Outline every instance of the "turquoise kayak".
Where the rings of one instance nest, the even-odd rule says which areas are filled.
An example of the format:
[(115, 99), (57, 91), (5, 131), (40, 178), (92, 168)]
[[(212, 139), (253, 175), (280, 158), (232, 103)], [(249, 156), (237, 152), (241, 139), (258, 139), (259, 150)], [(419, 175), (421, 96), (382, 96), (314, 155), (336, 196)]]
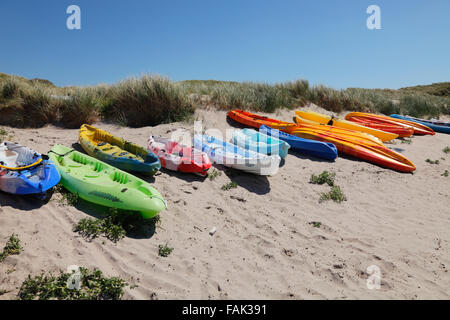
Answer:
[(231, 141), (235, 144), (245, 149), (268, 155), (278, 155), (282, 158), (285, 158), (287, 156), (290, 146), (288, 143), (271, 136), (261, 133), (253, 129), (246, 128), (239, 130), (234, 130)]
[(424, 125), (430, 128), (436, 132), (450, 134), (450, 122), (446, 122), (437, 120), (426, 120), (408, 116), (404, 116), (396, 114), (393, 114), (389, 117), (415, 122)]

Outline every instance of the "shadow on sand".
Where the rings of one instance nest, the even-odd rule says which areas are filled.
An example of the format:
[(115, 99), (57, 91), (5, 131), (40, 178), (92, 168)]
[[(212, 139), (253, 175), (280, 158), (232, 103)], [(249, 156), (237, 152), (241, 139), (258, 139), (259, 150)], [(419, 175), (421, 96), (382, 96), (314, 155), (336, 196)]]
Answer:
[(238, 170), (218, 165), (213, 165), (220, 170), (224, 170), (224, 172), (230, 179), (230, 180), (234, 182), (241, 187), (251, 192), (259, 195), (263, 195), (269, 193), (271, 189), (269, 180), (268, 180), (267, 176), (261, 176), (248, 173)]
[(47, 203), (48, 203), (49, 199), (44, 200), (40, 199), (35, 195), (18, 195), (10, 194), (0, 191), (0, 207), (9, 207), (20, 210), (26, 211), (30, 211), (35, 209), (39, 209)]

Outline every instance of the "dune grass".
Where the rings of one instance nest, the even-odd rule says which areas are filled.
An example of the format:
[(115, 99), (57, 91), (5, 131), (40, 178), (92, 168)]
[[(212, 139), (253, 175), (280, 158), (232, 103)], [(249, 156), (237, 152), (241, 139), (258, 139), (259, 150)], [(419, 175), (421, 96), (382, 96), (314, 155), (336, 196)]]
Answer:
[(246, 82), (233, 82), (209, 80), (205, 81), (197, 80), (174, 82), (167, 78), (156, 75), (144, 75), (139, 78), (130, 78), (113, 85), (100, 85), (88, 87), (56, 87), (49, 80), (35, 79), (27, 79), (0, 73), (0, 109), (2, 114), (0, 124), (16, 127), (41, 127), (49, 123), (58, 124), (64, 127), (75, 128), (84, 123), (89, 124), (102, 119), (133, 127), (152, 126), (177, 121), (186, 121), (192, 117), (196, 107), (205, 106), (226, 110), (236, 108), (269, 113), (281, 108), (293, 109), (311, 102), (333, 112), (352, 111), (375, 112), (386, 114), (397, 113), (420, 117), (438, 117), (442, 114), (449, 114), (450, 98), (445, 84), (433, 84), (431, 88), (415, 87), (396, 90), (351, 88), (343, 90), (338, 90), (324, 86), (310, 86), (307, 80), (302, 80), (275, 84)]

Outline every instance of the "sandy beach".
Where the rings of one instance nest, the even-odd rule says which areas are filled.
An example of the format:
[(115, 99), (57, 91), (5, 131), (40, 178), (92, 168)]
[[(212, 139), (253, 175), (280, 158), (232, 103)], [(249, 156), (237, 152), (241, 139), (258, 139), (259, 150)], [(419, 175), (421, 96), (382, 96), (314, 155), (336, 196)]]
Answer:
[[(450, 166), (450, 155), (442, 151), (450, 142), (450, 135), (438, 134), (434, 136), (414, 136), (410, 144), (399, 141), (386, 145), (404, 155), (417, 166), (414, 174), (400, 173), (348, 157), (339, 157), (332, 163), (291, 151), (276, 176), (265, 177), (242, 173), (235, 176), (226, 176), (223, 166), (214, 167), (223, 173), (213, 180), (192, 175), (161, 170), (150, 182), (168, 201), (168, 209), (160, 213), (161, 225), (143, 237), (125, 237), (116, 244), (102, 237), (89, 242), (71, 229), (82, 218), (99, 216), (95, 207), (81, 200), (76, 207), (60, 205), (57, 193), (46, 205), (33, 199), (0, 193), (0, 247), (4, 246), (11, 234), (16, 233), (22, 241), (23, 253), (6, 258), (0, 265), (0, 289), (8, 291), (0, 299), (15, 299), (20, 286), (28, 275), (65, 270), (71, 265), (101, 269), (107, 276), (120, 276), (136, 287), (127, 287), (123, 299), (450, 299), (450, 178), (442, 175)], [(46, 154), (55, 143), (71, 146), (78, 141), (78, 130), (65, 129), (49, 125), (39, 129), (22, 129), (3, 127), (14, 141), (30, 147)], [(138, 128), (130, 128), (99, 122), (94, 125), (145, 147), (150, 134), (169, 137), (177, 129), (193, 130), (193, 121)], [(320, 194), (329, 190), (329, 186), (309, 184), (311, 174), (319, 174), (325, 170), (336, 172), (336, 181), (348, 199), (342, 203), (319, 202)], [(205, 129), (217, 128), (224, 132), (233, 126), (226, 120), (226, 112), (198, 108), (194, 119), (203, 121)], [(375, 265), (381, 270), (381, 285), (379, 289), (369, 289), (367, 267)], [(281, 110), (269, 116), (292, 122), (293, 110)], [(175, 249), (168, 257), (158, 256), (158, 247), (166, 243)], [(238, 187), (227, 191), (221, 190), (222, 186), (231, 181), (237, 182)], [(439, 164), (427, 164), (426, 159), (439, 160)], [(318, 107), (312, 107), (316, 111), (331, 114)], [(217, 230), (213, 236), (208, 233), (214, 226)], [(317, 228), (310, 222), (321, 222)]]

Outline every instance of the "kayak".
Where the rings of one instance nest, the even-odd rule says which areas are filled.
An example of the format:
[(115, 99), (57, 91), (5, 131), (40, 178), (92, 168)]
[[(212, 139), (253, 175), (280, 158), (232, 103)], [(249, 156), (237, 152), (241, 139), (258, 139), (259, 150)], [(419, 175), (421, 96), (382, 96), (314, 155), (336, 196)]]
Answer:
[(260, 153), (268, 155), (278, 155), (282, 158), (285, 158), (287, 156), (290, 145), (286, 142), (272, 136), (270, 136), (252, 129), (245, 128), (241, 130), (234, 130), (232, 136), (231, 142), (247, 150), (251, 150)]
[(206, 135), (194, 135), (194, 147), (207, 153), (211, 160), (215, 163), (236, 169), (259, 175), (273, 175), (277, 173), (280, 165), (281, 157), (277, 155), (269, 156), (254, 152), (250, 150), (246, 150), (236, 145), (224, 141), (212, 136)]
[(318, 123), (308, 120), (304, 119), (296, 115), (295, 118), (296, 123), (299, 127), (317, 132), (330, 133), (346, 136), (349, 139), (355, 139), (365, 141), (372, 143), (376, 143), (383, 146), (383, 142), (378, 138), (370, 134), (363, 132), (359, 132), (354, 130), (321, 124), (316, 124)]
[(265, 134), (287, 142), (290, 146), (292, 150), (328, 160), (335, 160), (338, 154), (336, 146), (331, 143), (329, 143), (307, 139), (300, 138), (296, 136), (274, 129), (264, 125), (261, 125), (258, 131)]
[(372, 114), (370, 113), (354, 112), (346, 114), (345, 119), (348, 120), (352, 118), (358, 118), (372, 123), (385, 124), (389, 124), (400, 125), (407, 128), (414, 128), (414, 135), (433, 135), (436, 133), (432, 129), (427, 126), (415, 122), (399, 119), (395, 119), (387, 116)]
[(436, 132), (445, 133), (450, 134), (450, 122), (446, 122), (435, 120), (430, 120), (420, 119), (408, 116), (403, 116), (395, 114), (391, 114), (390, 117), (398, 119), (406, 120), (410, 121), (427, 126)]
[(333, 116), (329, 116), (311, 111), (295, 111), (296, 115), (304, 119), (312, 121), (320, 124), (342, 128), (370, 134), (378, 138), (384, 142), (392, 140), (398, 137), (398, 135), (393, 133), (387, 132), (372, 128), (363, 126), (349, 121), (340, 119)]
[(366, 120), (355, 117), (350, 117), (348, 120), (356, 123), (363, 126), (380, 130), (397, 134), (400, 137), (409, 137), (413, 135), (414, 131), (412, 127), (401, 125), (388, 124), (378, 123), (371, 122)]
[(152, 218), (167, 207), (165, 201), (160, 193), (147, 182), (104, 162), (65, 146), (56, 144), (49, 153), (50, 159), (54, 162), (61, 176), (61, 183), (66, 189), (87, 201), (103, 206), (139, 212), (144, 219)]
[(258, 128), (263, 125), (286, 132), (290, 129), (301, 127), (305, 129), (309, 129), (317, 132), (334, 133), (348, 136), (348, 138), (356, 138), (359, 140), (365, 140), (383, 145), (379, 139), (373, 136), (368, 134), (347, 129), (333, 127), (329, 126), (313, 124), (310, 122), (306, 124), (307, 120), (302, 121), (298, 116), (295, 120), (302, 123), (293, 123), (281, 121), (263, 116), (240, 110), (232, 110), (227, 114), (230, 118), (242, 124), (256, 128)]
[(289, 133), (305, 139), (312, 139), (320, 141), (333, 143), (335, 145), (339, 152), (388, 168), (401, 172), (411, 172), (417, 169), (412, 162), (400, 154), (382, 145), (365, 141), (358, 141), (354, 139), (350, 139), (345, 136), (330, 133), (320, 132), (316, 132), (299, 128), (292, 128), (287, 132)]
[(139, 173), (147, 175), (154, 175), (161, 167), (159, 159), (153, 152), (149, 151), (142, 147), (118, 137), (117, 137), (106, 131), (94, 127), (90, 125), (84, 124), (79, 128), (79, 141), (82, 147), (89, 155), (120, 169), (126, 171)]
[(258, 115), (248, 112), (241, 110), (232, 110), (228, 112), (228, 117), (241, 124), (251, 127), (259, 129), (260, 126), (263, 125), (280, 130), (288, 129), (286, 128), (290, 127), (296, 127), (297, 125), (293, 123), (285, 122)]
[(211, 162), (207, 154), (194, 148), (185, 146), (174, 141), (160, 137), (151, 136), (148, 140), (148, 149), (155, 153), (159, 158), (162, 166), (169, 170), (190, 173), (194, 173), (202, 176), (206, 176), (208, 171), (211, 166)]
[(45, 198), (46, 192), (59, 183), (61, 177), (53, 163), (46, 157), (28, 148), (15, 143), (7, 142), (0, 143), (0, 190), (8, 193), (21, 195), (32, 194)]

